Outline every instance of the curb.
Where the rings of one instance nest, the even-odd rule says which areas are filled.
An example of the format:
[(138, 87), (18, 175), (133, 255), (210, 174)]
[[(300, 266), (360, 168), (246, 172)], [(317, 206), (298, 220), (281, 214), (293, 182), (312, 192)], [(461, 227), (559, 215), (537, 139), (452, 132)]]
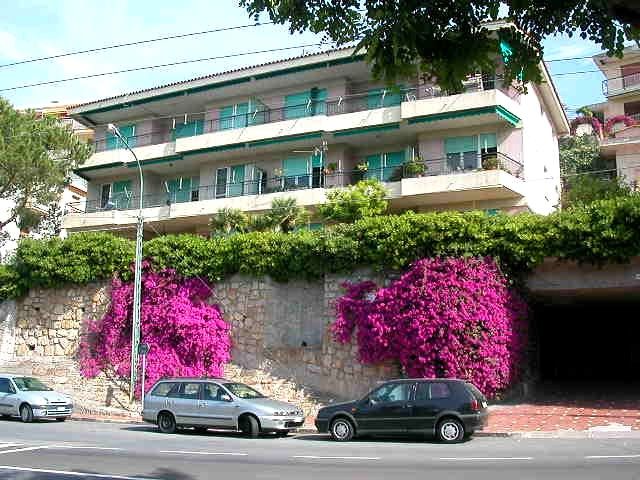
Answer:
[(87, 416), (76, 416), (72, 415), (69, 419), (69, 421), (77, 421), (97, 423), (103, 423), (126, 424), (143, 424), (143, 421), (134, 417), (130, 418), (103, 418)]

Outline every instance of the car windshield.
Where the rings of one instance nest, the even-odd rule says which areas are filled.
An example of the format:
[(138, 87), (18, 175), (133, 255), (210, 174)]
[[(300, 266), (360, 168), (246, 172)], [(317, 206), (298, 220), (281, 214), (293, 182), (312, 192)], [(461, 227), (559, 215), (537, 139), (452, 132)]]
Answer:
[(250, 399), (265, 398), (265, 396), (256, 390), (244, 384), (238, 383), (225, 383), (224, 386), (234, 395), (242, 399)]
[(47, 386), (39, 380), (35, 378), (31, 377), (14, 377), (13, 380), (18, 389), (22, 391), (51, 391), (52, 389)]

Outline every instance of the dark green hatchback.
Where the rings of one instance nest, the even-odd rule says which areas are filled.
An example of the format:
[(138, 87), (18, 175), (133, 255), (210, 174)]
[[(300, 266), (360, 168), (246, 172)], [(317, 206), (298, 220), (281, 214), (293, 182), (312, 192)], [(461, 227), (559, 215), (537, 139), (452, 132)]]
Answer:
[(480, 430), (486, 425), (488, 417), (487, 401), (483, 394), (472, 384), (461, 380), (451, 379), (400, 379), (386, 382), (370, 392), (360, 400), (330, 405), (319, 410), (315, 423), (317, 430), (322, 433), (329, 433), (334, 440), (347, 441), (356, 436), (365, 435), (426, 435), (435, 436), (444, 443), (456, 443), (471, 436), (475, 431)]

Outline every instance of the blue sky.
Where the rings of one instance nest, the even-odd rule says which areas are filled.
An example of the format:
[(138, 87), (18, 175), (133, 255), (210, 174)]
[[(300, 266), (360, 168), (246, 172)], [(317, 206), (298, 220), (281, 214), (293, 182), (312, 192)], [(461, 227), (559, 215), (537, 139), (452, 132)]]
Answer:
[[(245, 10), (238, 6), (237, 0), (182, 0), (178, 3), (155, 0), (111, 0), (104, 2), (93, 0), (20, 0), (5, 3), (0, 11), (0, 65), (25, 59), (125, 42), (252, 23)], [(0, 69), (0, 89), (24, 84), (196, 58), (210, 57), (257, 50), (297, 46), (318, 43), (321, 38), (309, 33), (291, 36), (285, 26), (267, 25), (236, 31), (210, 34), (63, 58)], [(259, 54), (96, 78), (0, 93), (18, 107), (35, 107), (47, 105), (54, 101), (73, 103), (82, 102), (199, 76), (303, 53), (303, 47), (288, 51)], [(585, 104), (595, 103), (603, 100), (601, 85), (603, 77), (600, 73), (556, 76), (556, 84), (564, 103), (573, 109)], [(550, 38), (545, 43), (545, 57), (549, 59), (590, 55), (599, 51), (595, 44), (576, 38)], [(590, 59), (550, 64), (551, 72), (558, 73), (597, 69)], [(304, 52), (317, 51), (321, 47), (306, 47)]]

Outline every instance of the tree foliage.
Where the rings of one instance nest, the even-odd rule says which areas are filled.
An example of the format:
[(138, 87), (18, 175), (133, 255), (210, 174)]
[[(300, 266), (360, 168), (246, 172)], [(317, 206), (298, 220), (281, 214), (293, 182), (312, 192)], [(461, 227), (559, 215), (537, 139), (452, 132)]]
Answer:
[(600, 160), (600, 147), (598, 139), (594, 136), (590, 135), (583, 135), (575, 136), (576, 135), (562, 138), (559, 143), (559, 152), (561, 175), (567, 175), (595, 170), (599, 166)]
[(319, 207), (319, 212), (328, 222), (349, 223), (365, 218), (381, 215), (387, 211), (388, 203), (385, 199), (387, 193), (386, 189), (381, 182), (375, 179), (367, 179), (359, 182), (352, 186), (330, 190), (327, 194), (327, 202)]
[(263, 214), (253, 216), (250, 221), (249, 228), (254, 231), (261, 231), (272, 230), (287, 233), (307, 224), (310, 218), (309, 212), (303, 207), (298, 205), (296, 199), (289, 197), (277, 198), (273, 200), (269, 211)]
[[(159, 269), (172, 268), (185, 277), (196, 276), (214, 282), (238, 273), (259, 277), (267, 275), (281, 282), (297, 278), (314, 279), (328, 272), (348, 272), (360, 266), (368, 266), (380, 270), (402, 270), (418, 259), (432, 257), (489, 256), (498, 261), (502, 269), (514, 278), (525, 274), (549, 257), (588, 263), (624, 262), (640, 253), (640, 198), (635, 195), (592, 202), (546, 216), (531, 214), (488, 216), (480, 212), (407, 213), (366, 218), (351, 224), (342, 224), (319, 231), (273, 232), (253, 232), (209, 239), (190, 234), (160, 236), (144, 243), (144, 253)], [(58, 287), (68, 284), (82, 284), (111, 277), (115, 273), (127, 280), (132, 275), (129, 267), (134, 255), (134, 242), (106, 233), (78, 233), (65, 240), (22, 240), (10, 263), (0, 269), (0, 298), (17, 297), (33, 287)]]
[(0, 200), (11, 200), (15, 206), (11, 211), (0, 214), (0, 229), (16, 220), (21, 214), (25, 216), (25, 209), (30, 204), (45, 206), (59, 198), (72, 169), (90, 156), (90, 148), (73, 135), (70, 128), (59, 123), (57, 119), (48, 117), (36, 118), (35, 112), (18, 112), (5, 100), (0, 98)]
[(223, 208), (217, 212), (210, 220), (209, 226), (213, 235), (222, 235), (227, 236), (236, 233), (242, 233), (247, 231), (249, 226), (249, 218), (245, 213), (238, 209), (228, 208)]
[(573, 208), (583, 206), (594, 202), (598, 200), (603, 200), (633, 196), (640, 199), (640, 196), (634, 192), (630, 185), (625, 180), (614, 176), (594, 173), (590, 174), (577, 175), (566, 180), (563, 190), (562, 201), (563, 208)]
[[(592, 40), (610, 55), (621, 56), (625, 39), (640, 39), (640, 28), (632, 26), (629, 19), (618, 10), (608, 8), (607, 2), (602, 0), (505, 0), (424, 0), (402, 1), (356, 0), (324, 0), (302, 1), (278, 0), (239, 0), (256, 19), (265, 11), (274, 23), (288, 23), (291, 33), (307, 31), (324, 34), (325, 39), (340, 45), (357, 42), (359, 48), (365, 52), (375, 75), (391, 83), (400, 78), (415, 74), (417, 60), (425, 76), (436, 78), (441, 86), (450, 91), (461, 91), (463, 78), (477, 71), (494, 71), (496, 58), (500, 55), (500, 40), (506, 41), (512, 48), (505, 66), (505, 78), (507, 82), (520, 78), (525, 81), (539, 82), (542, 78), (539, 66), (543, 53), (542, 41), (548, 36), (559, 34), (574, 35), (576, 31), (582, 38)], [(493, 33), (485, 24), (503, 16), (509, 18), (514, 27), (503, 26)]]

